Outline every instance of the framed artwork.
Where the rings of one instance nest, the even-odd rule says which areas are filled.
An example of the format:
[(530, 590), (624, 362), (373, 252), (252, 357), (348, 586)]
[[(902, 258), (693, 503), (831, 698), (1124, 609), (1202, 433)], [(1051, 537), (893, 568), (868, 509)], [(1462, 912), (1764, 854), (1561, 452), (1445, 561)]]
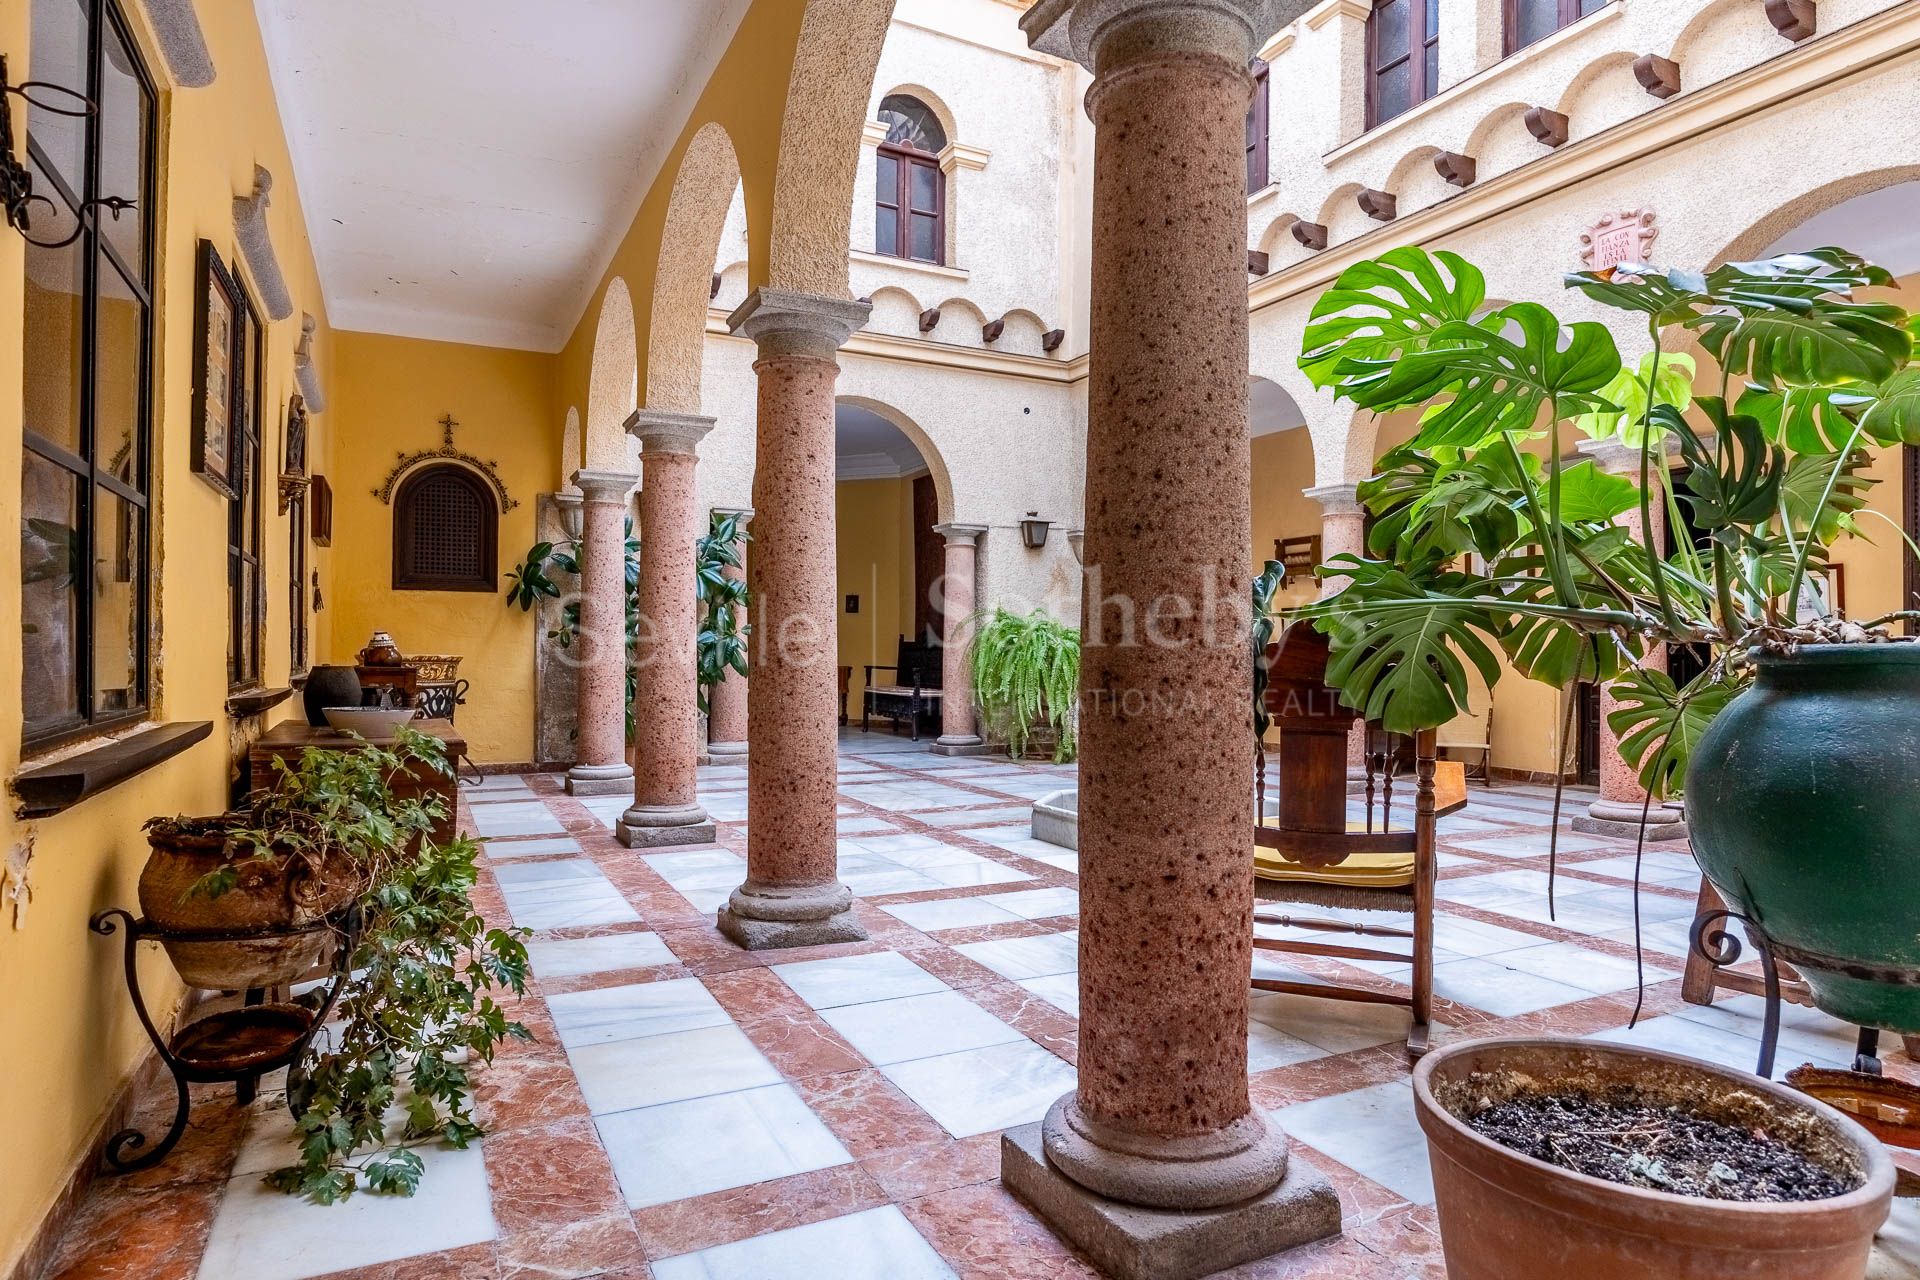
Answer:
[(197, 249), (196, 337), (189, 467), (230, 500), (237, 496), (240, 424), (235, 415), (244, 411), (246, 305), (236, 283), (209, 241), (201, 240)]
[(317, 546), (330, 547), (332, 538), (333, 499), (330, 484), (324, 475), (314, 474), (308, 490), (309, 531), (311, 540)]
[(1297, 577), (1313, 577), (1315, 569), (1321, 561), (1321, 535), (1315, 534), (1275, 540), (1275, 559), (1281, 561), (1285, 568), (1285, 581), (1290, 583)]

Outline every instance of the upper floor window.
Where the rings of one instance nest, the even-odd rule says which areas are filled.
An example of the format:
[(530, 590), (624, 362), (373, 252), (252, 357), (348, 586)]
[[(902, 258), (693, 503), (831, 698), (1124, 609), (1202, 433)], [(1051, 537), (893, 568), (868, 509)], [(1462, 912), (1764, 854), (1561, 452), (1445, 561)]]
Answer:
[[(23, 739), (28, 746), (43, 746), (142, 717), (148, 704), (148, 641), (151, 572), (148, 486), (152, 384), (152, 175), (155, 146), (155, 93), (113, 0), (33, 0), (30, 78), (75, 91), (99, 104), (93, 115), (64, 116), (35, 102), (28, 109), (27, 161), (33, 176), (32, 239), (61, 248), (25, 248), (21, 561)], [(115, 217), (103, 200), (134, 201)]]
[(1367, 115), (1369, 128), (1385, 122), (1433, 96), (1438, 87), (1439, 0), (1375, 0), (1368, 24), (1367, 55)]
[(938, 159), (949, 143), (938, 117), (925, 103), (906, 95), (890, 95), (882, 100), (878, 118), (888, 131), (878, 150), (876, 181), (876, 253), (944, 265), (946, 225), (945, 177)]
[(480, 476), (456, 463), (439, 463), (414, 471), (401, 483), (395, 495), (393, 573), (392, 585), (396, 590), (497, 591), (498, 514), (493, 494)]
[(1535, 42), (1603, 7), (1610, 0), (1505, 0), (1505, 51), (1510, 54)]
[(1254, 81), (1253, 95), (1246, 123), (1247, 190), (1250, 195), (1263, 189), (1269, 184), (1270, 160), (1270, 77), (1268, 64), (1256, 57), (1249, 69)]

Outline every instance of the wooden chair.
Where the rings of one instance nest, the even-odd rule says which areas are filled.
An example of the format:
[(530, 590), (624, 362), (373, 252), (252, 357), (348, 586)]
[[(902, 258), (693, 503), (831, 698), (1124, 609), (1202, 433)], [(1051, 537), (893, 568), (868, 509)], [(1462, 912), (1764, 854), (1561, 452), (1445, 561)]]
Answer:
[(1477, 757), (1478, 774), (1484, 786), (1492, 787), (1491, 758), (1492, 726), (1493, 710), (1489, 705), (1484, 713), (1476, 715), (1470, 713), (1458, 717), (1437, 729), (1437, 746), (1442, 751), (1461, 753)]
[[(1257, 990), (1409, 1007), (1412, 1017), (1407, 1047), (1417, 1056), (1429, 1047), (1433, 978), (1433, 928), (1437, 817), (1463, 808), (1467, 800), (1464, 764), (1436, 761), (1436, 734), (1430, 729), (1414, 735), (1414, 803), (1411, 823), (1394, 828), (1392, 773), (1378, 792), (1369, 782), (1364, 823), (1349, 822), (1346, 765), (1348, 735), (1357, 716), (1325, 682), (1327, 641), (1307, 623), (1292, 624), (1268, 649), (1267, 708), (1279, 730), (1277, 812), (1268, 817), (1263, 785), (1258, 786), (1254, 830), (1255, 921), (1321, 933), (1408, 940), (1405, 953), (1343, 943), (1253, 938), (1256, 950), (1349, 959), (1411, 962), (1410, 994), (1385, 993), (1371, 988), (1253, 978)], [(1264, 913), (1260, 905), (1277, 903), (1411, 915), (1410, 928)]]
[[(911, 641), (903, 636), (899, 638), (897, 662), (893, 666), (865, 665), (865, 686), (863, 697), (862, 729), (867, 731), (872, 715), (887, 717), (896, 731), (903, 720), (910, 724), (913, 741), (918, 741), (922, 715), (938, 711), (941, 705), (944, 659), (941, 649), (933, 644)], [(876, 671), (892, 672), (893, 683), (876, 684), (873, 677)]]

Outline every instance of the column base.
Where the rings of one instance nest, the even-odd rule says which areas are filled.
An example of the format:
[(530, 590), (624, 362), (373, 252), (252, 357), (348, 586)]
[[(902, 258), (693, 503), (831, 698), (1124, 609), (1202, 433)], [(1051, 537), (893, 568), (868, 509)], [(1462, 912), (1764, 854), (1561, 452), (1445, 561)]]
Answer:
[(1688, 832), (1683, 811), (1678, 808), (1657, 804), (1646, 810), (1644, 823), (1642, 805), (1638, 803), (1622, 803), (1599, 800), (1591, 804), (1587, 813), (1573, 818), (1570, 825), (1575, 832), (1638, 840), (1643, 830), (1646, 841), (1663, 841), (1687, 838)]
[(1150, 1210), (1099, 1196), (1057, 1170), (1046, 1158), (1041, 1122), (1005, 1131), (1001, 1144), (1003, 1184), (1064, 1239), (1088, 1255), (1104, 1273), (1119, 1280), (1190, 1280), (1341, 1233), (1342, 1212), (1338, 1195), (1326, 1177), (1301, 1161), (1289, 1161), (1285, 1178), (1265, 1193), (1215, 1210)]
[(991, 754), (996, 749), (977, 735), (965, 735), (961, 736), (942, 736), (934, 744), (931, 749), (933, 753), (945, 756), (981, 756)]
[(838, 943), (864, 941), (870, 936), (852, 913), (852, 891), (838, 882), (787, 888), (761, 885), (750, 880), (732, 892), (729, 903), (718, 911), (717, 926), (722, 934), (746, 950), (755, 951)]
[(710, 743), (707, 748), (710, 765), (743, 765), (747, 763), (748, 755), (748, 743), (744, 742), (720, 742)]
[(632, 848), (658, 848), (711, 843), (716, 840), (716, 827), (699, 804), (680, 806), (645, 806), (635, 804), (623, 814), (617, 826), (617, 837), (622, 845)]
[(594, 796), (631, 793), (634, 783), (633, 768), (622, 762), (616, 765), (574, 765), (569, 769), (565, 783), (566, 793), (577, 796)]

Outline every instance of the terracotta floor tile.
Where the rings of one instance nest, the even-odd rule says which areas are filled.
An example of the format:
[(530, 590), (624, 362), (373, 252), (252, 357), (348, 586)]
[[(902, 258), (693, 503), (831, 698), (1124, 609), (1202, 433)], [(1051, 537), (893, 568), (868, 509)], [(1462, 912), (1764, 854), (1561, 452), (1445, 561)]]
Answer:
[(646, 1257), (630, 1217), (624, 1211), (505, 1234), (495, 1245), (500, 1280), (571, 1280), (644, 1265)]
[(934, 1144), (947, 1139), (945, 1131), (878, 1071), (869, 1068), (834, 1075), (815, 1077), (794, 1083), (801, 1096), (856, 1159), (902, 1147)]
[(196, 1276), (221, 1187), (212, 1183), (143, 1191), (118, 1188), (108, 1179), (96, 1184), (82, 1204), (43, 1275), (43, 1280), (192, 1280)]
[(635, 1211), (632, 1219), (648, 1257), (669, 1257), (805, 1224), (841, 1216), (888, 1203), (887, 1193), (860, 1165), (845, 1164), (744, 1187), (735, 1188)]
[(585, 1117), (590, 1113), (570, 1064), (563, 1055), (498, 1056), (492, 1064), (478, 1068), (473, 1072), (482, 1123), (490, 1129), (499, 1131), (545, 1127), (565, 1120)]
[(973, 1185), (903, 1203), (900, 1208), (963, 1280), (1065, 1280), (1080, 1277), (1097, 1280), (1100, 1273), (1062, 1241), (1025, 1206), (995, 1182)]
[(998, 1180), (1000, 1165), (1000, 1133), (992, 1132), (958, 1140), (880, 1152), (862, 1159), (861, 1163), (893, 1200), (902, 1202), (978, 1183)]
[(494, 1243), (485, 1243), (331, 1273), (317, 1280), (496, 1280), (499, 1274)]
[(622, 1212), (625, 1208), (612, 1168), (592, 1121), (583, 1118), (543, 1127), (490, 1132), (482, 1144), (496, 1221), (504, 1234), (557, 1226), (573, 1221)]

